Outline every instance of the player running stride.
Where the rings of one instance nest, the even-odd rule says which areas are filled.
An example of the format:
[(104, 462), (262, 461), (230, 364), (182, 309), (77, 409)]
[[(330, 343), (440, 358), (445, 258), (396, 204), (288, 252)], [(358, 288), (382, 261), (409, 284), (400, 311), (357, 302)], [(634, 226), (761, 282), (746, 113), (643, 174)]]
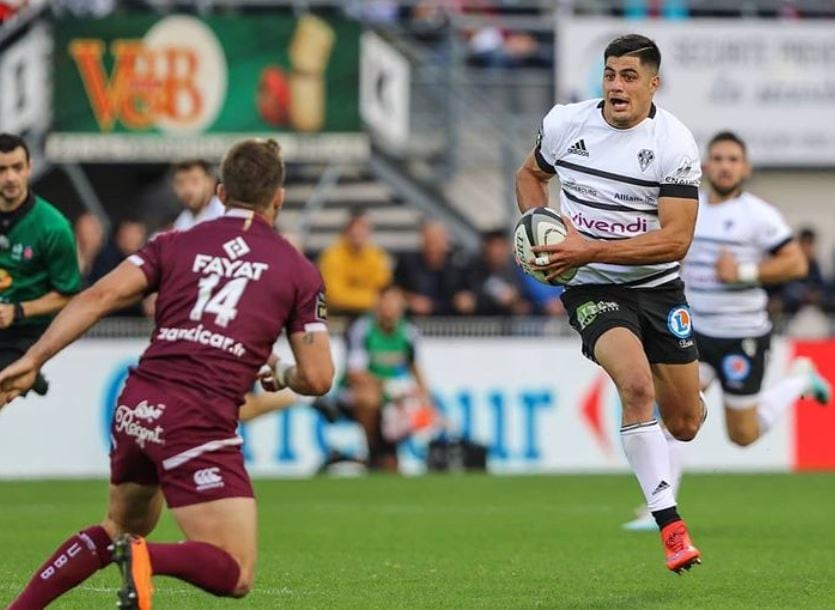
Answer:
[[(783, 283), (807, 275), (808, 263), (784, 219), (774, 207), (743, 189), (750, 172), (745, 142), (732, 132), (719, 132), (709, 142), (704, 167), (709, 189), (701, 198), (693, 245), (684, 261), (682, 271), (688, 300), (692, 305), (694, 331), (700, 354), (701, 380), (704, 389), (717, 379), (722, 387), (727, 431), (731, 441), (740, 446), (748, 446), (757, 440), (803, 395), (811, 395), (822, 405), (830, 401), (831, 389), (808, 358), (795, 358), (788, 375), (773, 386), (761, 392), (771, 337), (771, 324), (767, 310), (767, 295), (762, 285)], [(680, 445), (673, 439), (669, 439), (671, 471), (670, 484), (676, 494), (681, 478)], [(647, 530), (653, 523), (643, 509), (636, 519), (624, 525), (626, 530)]]
[(536, 146), (517, 173), (517, 201), (521, 211), (549, 204), (548, 183), (557, 174), (561, 185), (560, 208), (569, 233), (563, 243), (533, 249), (541, 256), (547, 253), (550, 263), (540, 266), (554, 277), (571, 268), (580, 268), (562, 295), (572, 325), (582, 337), (583, 353), (603, 367), (615, 383), (623, 406), (621, 434), (625, 452), (661, 534), (668, 569), (679, 572), (700, 561), (700, 553), (691, 543), (687, 527), (679, 515), (672, 490), (666, 442), (661, 427), (653, 415), (655, 400), (667, 429), (678, 439), (688, 441), (695, 437), (706, 414), (699, 393), (698, 356), (692, 333), (690, 316), (678, 267), (692, 240), (697, 213), (700, 170), (698, 148), (690, 131), (671, 114), (655, 106), (652, 99), (659, 85), (660, 50), (652, 40), (635, 34), (614, 39), (604, 50), (603, 98), (554, 107), (545, 117)]
[[(289, 387), (301, 394), (323, 395), (330, 388), (333, 376), (322, 281), (314, 266), (273, 230), (273, 221), (283, 201), (284, 168), (278, 144), (272, 140), (246, 140), (232, 147), (223, 161), (219, 196), (228, 209), (227, 215), (184, 232), (163, 233), (97, 283), (70, 302), (37, 343), (19, 360), (0, 373), (0, 404), (5, 404), (30, 387), (41, 366), (109, 312), (135, 302), (148, 292), (158, 291), (154, 334), (137, 367), (132, 370), (116, 405), (111, 430), (111, 485), (107, 518), (69, 538), (37, 571), (10, 610), (39, 610), (115, 560), (123, 573), (120, 608), (151, 609), (152, 575), (165, 575), (181, 579), (218, 596), (243, 597), (252, 587), (256, 550), (256, 506), (237, 435), (238, 409), (282, 329), (286, 329), (297, 364), (277, 363), (272, 370), (276, 387)], [(147, 543), (143, 537), (154, 530), (164, 499), (187, 540), (177, 544)]]

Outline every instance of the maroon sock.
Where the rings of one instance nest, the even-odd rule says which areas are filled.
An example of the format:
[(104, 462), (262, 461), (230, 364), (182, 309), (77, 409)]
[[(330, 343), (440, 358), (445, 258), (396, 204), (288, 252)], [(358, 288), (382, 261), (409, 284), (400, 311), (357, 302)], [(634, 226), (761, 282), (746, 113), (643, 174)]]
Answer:
[(92, 526), (69, 538), (38, 570), (25, 589), (11, 604), (6, 610), (40, 610), (46, 607), (50, 602), (79, 584), (96, 572), (111, 563), (111, 553), (107, 550), (112, 541), (106, 531), (100, 526)]
[(236, 560), (224, 550), (205, 542), (186, 541), (181, 543), (169, 544), (148, 543), (148, 547), (153, 574), (171, 576), (187, 582), (217, 596), (231, 596), (235, 590), (240, 574), (240, 568)]

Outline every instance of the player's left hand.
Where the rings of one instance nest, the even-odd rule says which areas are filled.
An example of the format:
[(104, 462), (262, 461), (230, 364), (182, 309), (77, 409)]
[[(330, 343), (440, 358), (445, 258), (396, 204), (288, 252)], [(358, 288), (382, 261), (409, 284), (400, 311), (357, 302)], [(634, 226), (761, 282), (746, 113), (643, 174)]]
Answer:
[(0, 409), (4, 406), (25, 392), (32, 388), (40, 367), (34, 359), (26, 356), (19, 359), (0, 372)]
[(547, 279), (553, 279), (567, 270), (580, 267), (592, 261), (592, 253), (589, 242), (575, 228), (569, 217), (565, 215), (562, 219), (566, 227), (566, 238), (558, 244), (536, 246), (531, 249), (538, 256), (529, 262), (539, 271), (549, 271)]
[(14, 323), (15, 313), (15, 308), (13, 304), (3, 303), (5, 304), (0, 304), (0, 329), (4, 329), (10, 327)]
[(735, 283), (739, 282), (738, 264), (732, 253), (727, 249), (722, 249), (715, 263), (715, 269), (717, 276), (722, 283)]

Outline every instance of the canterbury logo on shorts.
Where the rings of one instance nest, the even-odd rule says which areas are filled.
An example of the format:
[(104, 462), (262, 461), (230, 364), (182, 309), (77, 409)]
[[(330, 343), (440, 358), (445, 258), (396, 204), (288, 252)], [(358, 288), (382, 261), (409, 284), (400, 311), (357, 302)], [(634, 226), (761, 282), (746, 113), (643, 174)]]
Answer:
[(225, 485), (218, 466), (199, 470), (194, 473), (193, 478), (197, 491), (202, 491), (222, 487)]

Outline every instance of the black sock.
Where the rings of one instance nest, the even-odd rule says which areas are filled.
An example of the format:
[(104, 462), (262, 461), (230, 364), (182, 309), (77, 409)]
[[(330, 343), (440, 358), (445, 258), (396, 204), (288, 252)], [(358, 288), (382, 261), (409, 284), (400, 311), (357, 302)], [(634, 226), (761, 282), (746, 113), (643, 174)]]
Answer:
[(677, 511), (677, 506), (671, 507), (651, 512), (659, 528), (662, 529), (670, 523), (677, 521), (681, 519)]

